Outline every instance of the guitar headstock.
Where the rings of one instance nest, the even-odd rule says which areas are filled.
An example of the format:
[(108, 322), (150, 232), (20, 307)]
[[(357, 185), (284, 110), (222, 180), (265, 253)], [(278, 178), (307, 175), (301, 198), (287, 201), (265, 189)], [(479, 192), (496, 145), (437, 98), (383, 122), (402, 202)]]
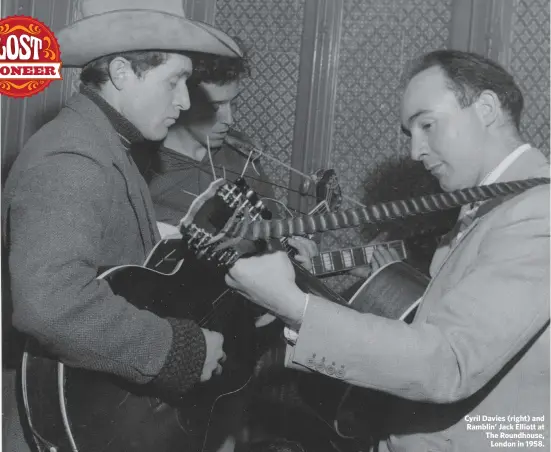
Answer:
[(338, 210), (342, 203), (342, 193), (335, 170), (331, 169), (319, 169), (314, 175), (316, 199), (316, 208), (309, 214), (333, 211)]
[(216, 249), (217, 243), (211, 243), (216, 236), (223, 232), (224, 228), (229, 226), (233, 227), (243, 221), (246, 215), (253, 221), (260, 219), (271, 219), (271, 214), (255, 192), (251, 189), (243, 178), (238, 178), (235, 183), (220, 179), (211, 183), (205, 192), (201, 193), (194, 201), (180, 223), (180, 231), (190, 250), (199, 258), (214, 262), (217, 266), (230, 266), (240, 255), (238, 250), (232, 247), (221, 250)]

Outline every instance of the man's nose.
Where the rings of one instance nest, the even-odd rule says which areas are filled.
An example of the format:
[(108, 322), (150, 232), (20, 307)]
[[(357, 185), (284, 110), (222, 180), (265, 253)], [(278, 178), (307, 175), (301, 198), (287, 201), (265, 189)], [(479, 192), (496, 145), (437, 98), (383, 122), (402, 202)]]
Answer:
[(180, 110), (188, 110), (190, 107), (190, 99), (189, 92), (185, 83), (182, 83), (176, 93), (175, 98), (175, 103), (176, 107)]
[(427, 152), (427, 148), (425, 140), (423, 140), (415, 134), (412, 134), (411, 141), (411, 145), (410, 154), (412, 159), (419, 162), (424, 154), (425, 156)]
[(221, 107), (218, 111), (219, 118), (220, 122), (221, 122), (230, 126), (233, 124), (233, 113), (232, 108), (230, 104), (228, 104), (221, 106)]

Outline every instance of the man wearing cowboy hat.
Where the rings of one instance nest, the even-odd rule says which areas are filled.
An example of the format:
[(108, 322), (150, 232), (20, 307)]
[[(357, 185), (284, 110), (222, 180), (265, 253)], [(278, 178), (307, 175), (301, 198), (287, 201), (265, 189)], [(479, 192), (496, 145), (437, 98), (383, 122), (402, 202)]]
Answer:
[[(110, 373), (136, 384), (146, 384), (161, 396), (178, 396), (196, 384), (221, 371), (223, 337), (219, 333), (200, 328), (194, 321), (181, 319), (163, 319), (147, 311), (138, 309), (121, 297), (114, 295), (106, 281), (96, 279), (99, 267), (142, 263), (159, 238), (152, 202), (146, 185), (129, 155), (130, 147), (144, 140), (162, 140), (180, 112), (190, 107), (186, 81), (193, 70), (189, 52), (202, 52), (227, 56), (241, 56), (241, 51), (235, 42), (224, 33), (205, 24), (186, 19), (179, 0), (82, 0), (82, 19), (56, 33), (65, 66), (82, 68), (80, 93), (71, 98), (58, 115), (29, 139), (13, 166), (6, 182), (3, 207), (4, 243), (8, 252), (14, 327), (35, 339), (64, 362), (74, 367)], [(6, 438), (8, 450), (26, 450), (20, 434), (19, 441)]]

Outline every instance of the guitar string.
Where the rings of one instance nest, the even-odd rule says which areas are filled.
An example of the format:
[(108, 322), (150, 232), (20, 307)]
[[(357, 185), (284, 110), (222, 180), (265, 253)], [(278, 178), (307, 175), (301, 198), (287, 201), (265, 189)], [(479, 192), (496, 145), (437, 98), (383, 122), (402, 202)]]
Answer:
[[(281, 201), (268, 197), (262, 197), (262, 198), (271, 200), (277, 203), (282, 205), (291, 216), (294, 217), (291, 211), (295, 211), (296, 214), (303, 215), (308, 215), (308, 212), (304, 212), (300, 210), (292, 208)], [(302, 194), (299, 190), (292, 189), (272, 183), (265, 182), (264, 180), (253, 177), (247, 176), (247, 179), (251, 179), (261, 183), (263, 183), (287, 190), (288, 191), (297, 193)], [(198, 169), (205, 174), (209, 174), (205, 168), (202, 168), (197, 165)], [(239, 175), (239, 173), (228, 168), (228, 172), (229, 172), (235, 175)], [(316, 196), (311, 194), (306, 194), (302, 196), (312, 198), (316, 198)], [(326, 199), (330, 199), (333, 195), (333, 191), (327, 194)], [(182, 188), (180, 190), (185, 192)], [(196, 165), (190, 165), (191, 167)], [(189, 191), (188, 194), (192, 194)], [(218, 169), (219, 167), (214, 166)], [(195, 196), (199, 196), (194, 194), (193, 194)]]
[(249, 154), (249, 155), (246, 162), (240, 175), (241, 178), (243, 178), (249, 164), (251, 157), (253, 153), (253, 151), (252, 150)]
[[(312, 176), (305, 173), (289, 165), (270, 155), (259, 149), (252, 143), (246, 143), (240, 140), (244, 145), (249, 147), (253, 151), (263, 156), (277, 164), (284, 167), (290, 171), (295, 173), (308, 180), (315, 182), (315, 180)], [(365, 207), (365, 205), (353, 198), (346, 195), (340, 194), (343, 198), (359, 206)], [(236, 129), (230, 127), (230, 130), (240, 133), (242, 133)]]
[[(305, 194), (297, 190), (274, 183), (270, 181), (249, 175), (247, 175), (247, 178), (273, 187), (276, 187), (289, 192), (294, 192), (307, 197), (314, 197), (308, 193)], [(180, 162), (176, 165), (177, 169), (184, 171), (191, 168), (195, 168), (204, 173), (209, 174), (209, 172), (203, 167), (204, 163), (202, 160), (197, 162), (188, 162), (184, 163)], [(223, 166), (217, 166), (213, 164), (212, 153), (208, 136), (207, 138), (207, 150), (212, 173), (214, 178), (217, 177), (214, 168), (223, 170), (224, 179), (227, 179), (226, 174), (226, 168)], [(146, 170), (157, 176), (161, 176), (163, 175), (149, 165)], [(251, 163), (257, 174), (260, 174), (253, 162)], [(239, 173), (231, 170), (227, 170), (234, 175), (239, 175)], [(175, 186), (182, 185), (187, 181), (184, 178), (180, 183)], [(187, 194), (191, 194), (192, 193), (180, 188), (180, 190)], [(305, 213), (293, 208), (297, 213), (301, 214)], [(246, 165), (241, 175), (242, 177), (246, 169)], [(252, 150), (249, 155), (249, 159), (252, 155)], [(192, 194), (195, 198), (198, 195)], [(286, 210), (290, 210), (288, 206)], [(279, 202), (284, 205), (280, 200)]]
[(213, 181), (217, 179), (217, 177), (213, 162), (212, 154), (210, 146), (209, 136), (207, 134), (207, 150), (208, 156), (212, 171), (213, 175)]
[[(262, 179), (253, 176), (247, 175), (247, 179), (262, 183), (291, 192), (297, 193), (309, 198), (314, 198), (314, 196), (310, 194), (303, 194), (298, 190), (283, 186), (272, 182), (268, 182)], [(181, 170), (185, 170), (191, 168), (198, 168), (198, 170), (206, 174), (210, 175), (209, 171), (204, 168), (199, 164), (185, 164), (178, 168)], [(288, 206), (286, 207), (290, 210), (294, 210), (297, 214), (304, 214), (306, 213), (292, 207)], [(228, 173), (239, 176), (239, 173), (231, 169), (227, 169)], [(181, 188), (179, 189), (185, 193), (190, 194), (195, 197), (199, 195), (196, 195)], [(158, 176), (162, 176), (161, 174), (153, 170), (149, 170), (155, 175)], [(215, 165), (215, 169), (221, 169), (225, 171), (225, 167)], [(175, 186), (182, 185), (187, 181), (183, 180)], [(276, 201), (285, 205), (285, 204), (280, 201)], [(224, 179), (228, 179), (225, 176)]]
[[(281, 189), (287, 192), (296, 193), (307, 198), (315, 198), (315, 196), (309, 193), (304, 193), (299, 190), (278, 184), (268, 180), (253, 176), (247, 175), (247, 179)], [(204, 162), (187, 162), (182, 164), (177, 165), (177, 169), (183, 171), (193, 168), (197, 168), (199, 171), (209, 175), (212, 174), (204, 166)], [(286, 206), (288, 210), (292, 210), (298, 214), (304, 214), (308, 213), (287, 205), (281, 201), (277, 201)], [(224, 179), (227, 179), (225, 172), (226, 172), (226, 168), (223, 166), (219, 166), (215, 164), (214, 166), (216, 169), (224, 171)], [(154, 176), (162, 176), (162, 174), (150, 167), (148, 169)], [(228, 173), (238, 176), (240, 175), (240, 173), (231, 169), (227, 169)], [(180, 183), (176, 184), (176, 188), (186, 183), (186, 179), (182, 179)], [(191, 192), (187, 192), (180, 188), (184, 193), (191, 194)]]
[[(313, 176), (306, 174), (299, 170), (264, 152), (250, 142), (244, 142), (241, 138), (234, 137), (238, 140), (250, 150), (247, 162), (241, 175), (242, 177), (253, 154), (255, 152), (281, 166), (282, 166), (308, 180), (316, 182), (316, 180)], [(277, 184), (270, 181), (257, 178), (252, 176), (247, 176), (249, 178), (268, 185), (279, 188), (288, 192), (298, 193), (302, 196), (313, 197), (312, 195), (303, 193), (299, 190)], [(207, 135), (207, 151), (213, 177), (215, 180), (217, 177), (215, 168), (222, 169), (224, 173), (224, 177), (226, 180), (225, 167), (216, 167), (213, 162), (212, 151), (210, 147), (210, 141)], [(341, 198), (345, 199), (354, 204), (361, 207), (366, 207), (363, 203), (351, 197), (340, 193)], [(180, 169), (186, 169), (194, 167), (198, 167), (200, 171), (207, 172), (201, 167), (202, 161), (199, 162), (182, 165)], [(157, 176), (162, 176), (160, 174), (150, 167), (147, 169)], [(230, 126), (230, 130), (241, 134), (241, 132), (236, 129)], [(251, 162), (257, 174), (260, 174), (254, 165), (254, 161)], [(295, 208), (290, 208), (300, 214), (304, 214)], [(237, 173), (230, 170), (233, 174), (239, 174)], [(288, 206), (286, 210), (290, 210)]]
[[(221, 314), (220, 308), (221, 306), (226, 307), (227, 310), (233, 306), (229, 303), (224, 303), (224, 296), (228, 294), (236, 294), (238, 293), (228, 288), (227, 287), (212, 303), (212, 310), (205, 316), (200, 320), (196, 323), (201, 327), (206, 326), (210, 322), (218, 316)], [(226, 313), (226, 311), (222, 311), (222, 315)]]

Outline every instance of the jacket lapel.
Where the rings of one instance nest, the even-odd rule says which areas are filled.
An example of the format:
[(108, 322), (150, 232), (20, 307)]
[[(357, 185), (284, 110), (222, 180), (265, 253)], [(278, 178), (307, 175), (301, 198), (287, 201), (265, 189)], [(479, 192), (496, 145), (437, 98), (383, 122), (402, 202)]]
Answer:
[(150, 195), (146, 184), (139, 171), (124, 147), (119, 143), (120, 148), (115, 151), (122, 157), (113, 161), (113, 164), (124, 178), (126, 185), (128, 199), (133, 209), (140, 228), (141, 237), (146, 256), (160, 238), (156, 224), (154, 210)]
[(78, 113), (97, 127), (97, 136), (98, 144), (96, 157), (105, 164), (112, 164), (120, 173), (126, 185), (128, 199), (136, 217), (140, 231), (143, 248), (146, 256), (160, 238), (156, 225), (153, 204), (146, 183), (132, 159), (129, 153), (123, 145), (119, 136), (105, 115), (96, 104), (82, 94), (77, 94), (66, 106)]

